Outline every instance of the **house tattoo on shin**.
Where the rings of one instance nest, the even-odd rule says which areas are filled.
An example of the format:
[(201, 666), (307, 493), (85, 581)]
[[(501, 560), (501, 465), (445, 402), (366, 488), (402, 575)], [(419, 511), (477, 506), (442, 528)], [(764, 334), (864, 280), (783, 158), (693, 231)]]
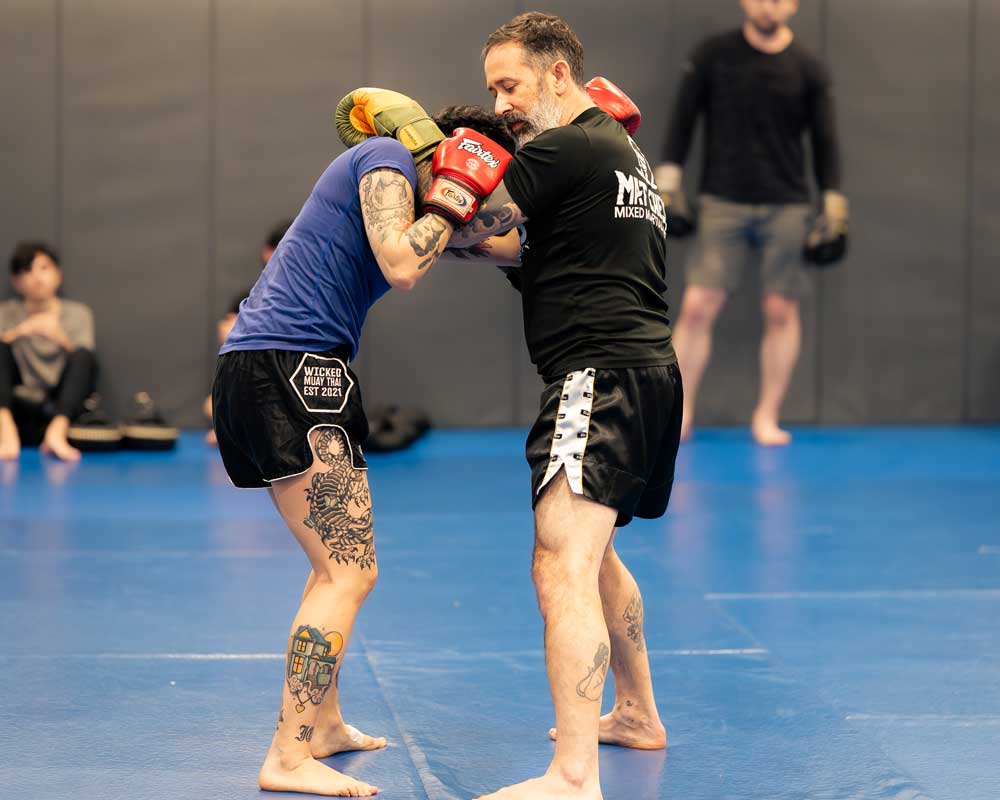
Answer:
[(643, 634), (644, 612), (641, 596), (636, 592), (630, 601), (624, 612), (623, 619), (628, 624), (627, 633), (628, 638), (636, 645), (637, 650), (641, 652), (643, 649)]
[[(334, 673), (338, 664), (338, 657), (344, 646), (343, 636), (334, 630), (324, 635), (320, 629), (306, 625), (300, 625), (290, 641), (286, 669), (286, 677), (289, 690), (296, 701), (295, 710), (299, 713), (305, 712), (306, 704), (321, 705), (334, 679)], [(300, 726), (300, 737), (305, 735), (304, 726)]]
[(576, 685), (576, 692), (579, 697), (598, 703), (602, 698), (604, 685), (609, 664), (610, 650), (607, 644), (601, 642), (594, 656), (593, 664), (588, 670), (588, 674)]
[(338, 428), (328, 428), (321, 432), (316, 443), (316, 451), (320, 460), (329, 467), (328, 472), (316, 472), (306, 493), (309, 504), (309, 517), (304, 520), (304, 525), (318, 532), (323, 543), (330, 551), (330, 558), (343, 565), (357, 564), (362, 570), (374, 567), (375, 559), (370, 498), (364, 471), (353, 469), (349, 445), (343, 433)]

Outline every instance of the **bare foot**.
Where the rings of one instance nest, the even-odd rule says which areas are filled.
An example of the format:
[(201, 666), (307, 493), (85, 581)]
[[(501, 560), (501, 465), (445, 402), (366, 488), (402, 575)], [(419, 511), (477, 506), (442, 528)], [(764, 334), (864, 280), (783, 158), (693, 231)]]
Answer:
[(789, 432), (780, 428), (777, 424), (777, 420), (755, 412), (752, 418), (751, 431), (756, 444), (763, 446), (787, 446), (791, 441), (792, 437)]
[(369, 797), (377, 793), (379, 789), (364, 782), (349, 777), (312, 758), (306, 759), (293, 768), (282, 767), (280, 756), (269, 753), (259, 775), (259, 785), (262, 790), (269, 791), (301, 792), (329, 796)]
[(0, 461), (14, 461), (18, 459), (20, 454), (20, 440), (15, 430), (13, 436), (7, 435), (3, 435), (0, 439)]
[(564, 779), (553, 773), (549, 773), (543, 776), (510, 786), (491, 794), (483, 796), (477, 800), (562, 800), (567, 797), (576, 800), (601, 800), (602, 796), (599, 784), (596, 780), (591, 784), (583, 786), (576, 784)]
[(47, 433), (40, 447), (41, 452), (51, 455), (62, 461), (72, 462), (79, 461), (81, 457), (80, 451), (68, 443), (66, 437), (51, 436)]
[(40, 450), (63, 461), (72, 462), (79, 461), (81, 457), (80, 451), (68, 443), (67, 436), (69, 422), (68, 417), (59, 415), (48, 424)]
[(374, 737), (366, 735), (351, 725), (344, 724), (321, 732), (317, 731), (310, 740), (310, 749), (313, 757), (317, 759), (325, 758), (340, 752), (377, 750), (386, 747), (386, 739), (382, 737)]
[(8, 409), (2, 408), (0, 411), (0, 460), (15, 460), (19, 457), (21, 444), (17, 428), (12, 415)]
[[(644, 750), (654, 750), (665, 749), (667, 742), (666, 731), (659, 719), (651, 719), (628, 713), (617, 706), (612, 712), (601, 717), (599, 728), (599, 743)], [(553, 741), (557, 738), (557, 728), (549, 728), (549, 736)]]

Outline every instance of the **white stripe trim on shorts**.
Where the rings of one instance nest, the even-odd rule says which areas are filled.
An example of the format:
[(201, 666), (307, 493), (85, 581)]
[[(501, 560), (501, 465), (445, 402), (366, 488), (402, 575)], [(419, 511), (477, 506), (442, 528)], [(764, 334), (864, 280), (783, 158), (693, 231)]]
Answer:
[(536, 493), (540, 493), (550, 480), (558, 474), (560, 468), (565, 469), (567, 479), (572, 490), (576, 494), (583, 495), (583, 460), (588, 440), (596, 371), (593, 367), (567, 374), (562, 388), (560, 401), (556, 417), (548, 467)]

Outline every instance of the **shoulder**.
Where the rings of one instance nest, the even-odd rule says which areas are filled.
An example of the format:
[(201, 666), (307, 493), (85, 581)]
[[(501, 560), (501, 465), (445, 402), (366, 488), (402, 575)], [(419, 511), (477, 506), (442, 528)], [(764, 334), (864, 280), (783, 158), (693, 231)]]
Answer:
[(9, 298), (4, 300), (0, 301), (0, 320), (11, 320), (24, 315), (23, 303), (16, 298)]
[(811, 49), (800, 43), (796, 38), (789, 47), (789, 53), (795, 58), (807, 79), (819, 83), (829, 83), (829, 73), (824, 63)]
[(61, 301), (63, 314), (68, 317), (83, 318), (92, 318), (93, 313), (89, 306), (81, 302), (73, 300), (64, 299)]
[(697, 66), (701, 66), (708, 62), (713, 60), (726, 53), (734, 51), (742, 45), (743, 34), (741, 30), (736, 29), (707, 37), (700, 42), (691, 53), (689, 60)]
[(576, 122), (550, 129), (541, 133), (532, 140), (519, 149), (515, 157), (540, 151), (584, 148), (588, 145), (588, 136), (584, 128)]
[(405, 146), (394, 138), (381, 136), (369, 138), (349, 151), (356, 179), (360, 180), (363, 175), (374, 170), (382, 168), (394, 169), (402, 173), (412, 184), (416, 184), (416, 168), (412, 156)]

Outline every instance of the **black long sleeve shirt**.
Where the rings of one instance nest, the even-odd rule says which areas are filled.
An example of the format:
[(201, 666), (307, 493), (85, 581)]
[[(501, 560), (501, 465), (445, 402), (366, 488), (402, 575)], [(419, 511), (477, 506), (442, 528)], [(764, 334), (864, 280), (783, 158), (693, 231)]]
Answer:
[(829, 74), (820, 61), (795, 41), (779, 54), (766, 54), (749, 45), (741, 29), (709, 38), (696, 48), (685, 67), (667, 137), (664, 160), (682, 165), (688, 155), (698, 115), (705, 114), (705, 146), (701, 191), (735, 202), (784, 204), (809, 201), (806, 179), (804, 134), (811, 136), (814, 172), (821, 191), (840, 189), (840, 163)]

